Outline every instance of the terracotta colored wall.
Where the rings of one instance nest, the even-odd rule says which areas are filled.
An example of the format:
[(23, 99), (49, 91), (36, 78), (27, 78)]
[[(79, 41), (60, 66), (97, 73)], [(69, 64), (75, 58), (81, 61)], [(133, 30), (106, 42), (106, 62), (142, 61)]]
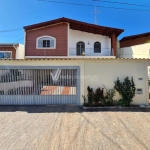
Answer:
[(150, 40), (150, 34), (149, 36), (145, 36), (133, 39), (122, 41), (120, 41), (120, 47), (122, 48), (123, 47), (127, 47), (135, 45), (143, 44), (148, 40)]
[[(67, 39), (68, 33), (68, 25), (65, 23), (61, 23), (63, 24), (60, 24), (43, 28), (40, 28), (36, 30), (31, 30), (26, 32), (26, 41), (25, 52), (25, 56), (67, 56), (67, 51), (68, 43)], [(52, 36), (52, 37), (56, 38), (56, 49), (36, 49), (36, 39), (41, 36), (45, 36), (44, 35)]]
[(16, 51), (14, 47), (7, 47), (3, 46), (5, 47), (0, 47), (0, 51), (12, 51), (12, 58), (15, 59), (16, 57)]

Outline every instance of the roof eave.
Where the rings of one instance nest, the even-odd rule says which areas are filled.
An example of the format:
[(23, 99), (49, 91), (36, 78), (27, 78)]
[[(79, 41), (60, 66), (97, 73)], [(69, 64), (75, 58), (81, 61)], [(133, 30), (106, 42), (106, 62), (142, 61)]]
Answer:
[[(101, 30), (106, 30), (104, 29), (111, 30), (108, 32), (111, 32), (107, 35), (108, 34), (104, 34), (104, 35), (108, 36), (109, 36), (114, 32), (116, 33), (117, 37), (123, 32), (125, 31), (122, 29), (117, 28), (113, 28), (109, 27), (96, 25), (84, 22), (79, 21), (66, 18), (62, 17), (64, 18), (61, 18), (45, 22), (39, 23), (40, 24), (35, 24), (28, 26), (24, 26), (25, 31), (34, 29), (42, 27), (45, 27), (50, 25), (55, 24), (62, 22), (68, 22), (69, 24), (73, 24), (73, 23), (77, 25), (84, 25), (88, 27), (95, 28), (97, 28)], [(101, 35), (103, 35), (103, 34), (101, 32)], [(98, 33), (93, 33), (95, 34), (96, 34)], [(73, 29), (76, 30), (78, 29)], [(85, 30), (84, 32), (86, 32)], [(94, 32), (90, 32), (92, 33)]]

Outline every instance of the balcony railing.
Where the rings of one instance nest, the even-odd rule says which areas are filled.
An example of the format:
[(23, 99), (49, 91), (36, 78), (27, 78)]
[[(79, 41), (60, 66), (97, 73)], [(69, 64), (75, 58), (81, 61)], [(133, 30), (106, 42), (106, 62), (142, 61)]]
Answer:
[(87, 48), (81, 49), (73, 48), (69, 48), (69, 56), (113, 56), (113, 52), (111, 48), (103, 48), (102, 47), (101, 52), (94, 52), (94, 48)]

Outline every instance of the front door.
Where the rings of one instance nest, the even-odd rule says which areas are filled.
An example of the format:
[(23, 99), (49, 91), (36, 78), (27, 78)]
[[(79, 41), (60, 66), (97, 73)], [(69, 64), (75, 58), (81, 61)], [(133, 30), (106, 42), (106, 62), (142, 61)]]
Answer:
[(78, 56), (81, 56), (84, 51), (85, 53), (85, 43), (83, 42), (78, 42), (76, 48), (77, 48), (76, 53)]

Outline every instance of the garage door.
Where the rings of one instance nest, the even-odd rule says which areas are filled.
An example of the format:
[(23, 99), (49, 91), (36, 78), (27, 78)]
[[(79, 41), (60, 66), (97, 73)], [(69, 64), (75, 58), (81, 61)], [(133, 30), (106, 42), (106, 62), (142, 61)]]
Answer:
[(0, 105), (38, 105), (59, 104), (79, 104), (80, 94), (80, 79), (78, 78), (79, 72), (79, 67), (46, 67), (24, 67), (2, 67), (1, 65), (0, 74)]

